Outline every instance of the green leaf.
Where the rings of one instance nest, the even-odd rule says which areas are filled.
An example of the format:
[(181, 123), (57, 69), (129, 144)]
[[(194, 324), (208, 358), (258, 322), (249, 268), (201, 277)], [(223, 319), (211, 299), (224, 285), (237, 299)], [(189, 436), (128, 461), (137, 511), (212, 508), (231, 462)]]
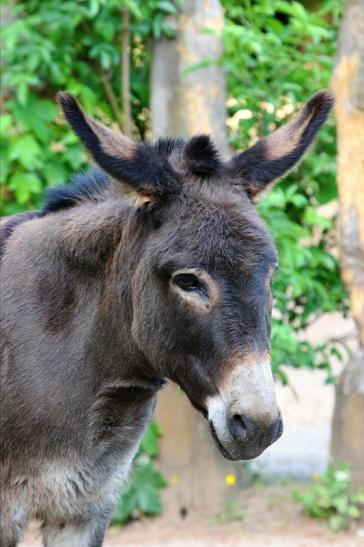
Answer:
[(23, 106), (12, 101), (9, 102), (9, 105), (12, 110), (15, 120), (23, 126), (23, 128), (33, 133), (41, 142), (47, 142), (51, 140), (52, 136), (52, 131), (50, 127), (50, 122), (54, 120), (58, 114), (58, 110), (55, 104), (48, 100), (40, 100), (31, 95), (26, 106)]
[(355, 503), (362, 505), (364, 505), (364, 491), (360, 490), (357, 490), (353, 495), (352, 501)]
[(28, 86), (26, 82), (20, 82), (16, 89), (16, 92), (18, 100), (21, 105), (25, 105), (27, 101), (29, 90)]
[(3, 138), (4, 137), (6, 133), (11, 126), (12, 120), (12, 118), (10, 114), (4, 114), (0, 116), (0, 134)]
[(142, 513), (152, 515), (159, 515), (161, 512), (161, 503), (160, 496), (157, 490), (150, 484), (146, 483), (143, 488), (140, 489), (138, 493), (138, 505)]
[(117, 505), (112, 521), (115, 523), (122, 523), (135, 514), (139, 513), (153, 515), (161, 514), (161, 503), (159, 490), (165, 486), (166, 484), (160, 473), (155, 469), (151, 463), (138, 463), (137, 459), (135, 469), (132, 478), (127, 485)]
[(10, 171), (10, 163), (8, 153), (4, 146), (0, 151), (0, 179), (1, 183), (5, 183), (7, 181), (8, 175)]
[(157, 5), (158, 9), (164, 12), (172, 15), (176, 15), (177, 11), (177, 10), (174, 4), (173, 3), (166, 0), (160, 0)]
[(41, 153), (41, 149), (37, 141), (31, 134), (27, 134), (20, 137), (12, 142), (10, 148), (10, 159), (19, 161), (23, 167), (28, 168), (34, 167), (39, 164), (38, 157)]
[(348, 516), (354, 519), (358, 519), (361, 515), (359, 508), (354, 505), (349, 505), (347, 508), (346, 512)]
[(92, 18), (96, 16), (99, 12), (101, 6), (101, 2), (98, 0), (91, 0), (89, 1), (89, 5), (88, 14), (90, 18)]
[(142, 12), (137, 1), (133, 0), (126, 0), (126, 4), (132, 15), (137, 19), (141, 19), (142, 17)]
[(54, 162), (50, 162), (45, 165), (43, 171), (44, 175), (47, 182), (48, 186), (53, 186), (67, 182), (67, 170), (63, 163), (58, 163)]
[(26, 173), (16, 172), (10, 179), (9, 183), (9, 187), (13, 192), (14, 190), (18, 203), (23, 204), (29, 201), (32, 194), (40, 194), (42, 189), (42, 185), (40, 180), (35, 174), (31, 173)]
[(125, 493), (121, 495), (120, 499), (116, 506), (112, 519), (113, 524), (121, 524), (128, 520), (133, 513), (133, 512), (138, 505), (137, 492), (133, 489), (128, 489)]
[(159, 455), (159, 442), (160, 432), (158, 424), (155, 422), (151, 422), (146, 431), (141, 442), (140, 451), (149, 455), (150, 456), (155, 457)]

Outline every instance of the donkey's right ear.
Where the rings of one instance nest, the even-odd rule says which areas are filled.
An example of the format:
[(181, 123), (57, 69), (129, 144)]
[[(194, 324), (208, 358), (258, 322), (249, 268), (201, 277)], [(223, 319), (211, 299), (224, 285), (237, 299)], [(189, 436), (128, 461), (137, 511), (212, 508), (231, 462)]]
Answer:
[(231, 171), (240, 181), (240, 185), (247, 193), (253, 202), (257, 200), (262, 192), (273, 182), (284, 175), (298, 163), (313, 140), (318, 131), (327, 118), (333, 106), (334, 99), (330, 92), (323, 90), (313, 95), (294, 119), (260, 140), (249, 149), (234, 157), (229, 164)]
[(85, 114), (73, 95), (66, 92), (57, 93), (57, 99), (67, 120), (75, 133), (80, 139), (100, 167), (114, 178), (124, 185), (128, 191), (136, 192), (145, 201), (155, 201), (177, 192), (177, 178), (167, 159), (162, 158), (146, 145), (137, 143), (120, 133), (115, 132)]

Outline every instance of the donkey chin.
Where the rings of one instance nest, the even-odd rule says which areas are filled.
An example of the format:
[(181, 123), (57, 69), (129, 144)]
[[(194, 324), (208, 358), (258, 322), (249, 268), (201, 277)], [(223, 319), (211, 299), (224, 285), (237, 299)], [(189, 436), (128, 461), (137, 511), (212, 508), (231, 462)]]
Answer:
[(211, 434), (224, 457), (231, 460), (248, 460), (258, 456), (281, 436), (283, 432), (283, 423), (280, 411), (277, 406), (273, 378), (270, 365), (267, 361), (251, 365), (242, 364), (234, 367), (227, 380), (219, 390), (219, 394), (206, 399), (206, 406)]

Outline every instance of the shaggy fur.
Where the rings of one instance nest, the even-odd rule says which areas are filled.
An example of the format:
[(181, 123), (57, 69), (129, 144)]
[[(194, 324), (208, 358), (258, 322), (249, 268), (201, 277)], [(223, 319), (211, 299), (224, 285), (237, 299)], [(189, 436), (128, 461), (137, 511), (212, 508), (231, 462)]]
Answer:
[[(211, 431), (224, 455), (233, 459), (253, 458), (277, 439), (283, 430), (277, 412), (269, 362), (271, 298), (270, 280), (277, 261), (276, 250), (250, 198), (283, 173), (299, 158), (325, 118), (332, 102), (326, 92), (314, 97), (275, 142), (274, 135), (226, 164), (221, 160), (208, 136), (197, 136), (189, 141), (165, 139), (152, 146), (136, 144), (86, 116), (70, 94), (61, 94), (60, 99), (66, 118), (103, 170), (95, 170), (75, 178), (73, 185), (52, 189), (42, 210), (4, 221), (1, 266), (0, 471), (0, 547), (15, 547), (30, 518), (42, 518), (45, 546), (101, 547), (108, 521), (144, 431), (152, 415), (157, 395), (165, 376), (180, 385), (196, 408), (207, 417), (208, 401), (212, 401), (217, 422), (209, 415)], [(250, 401), (249, 415), (244, 416), (240, 401)], [(256, 368), (260, 380), (253, 382)]]

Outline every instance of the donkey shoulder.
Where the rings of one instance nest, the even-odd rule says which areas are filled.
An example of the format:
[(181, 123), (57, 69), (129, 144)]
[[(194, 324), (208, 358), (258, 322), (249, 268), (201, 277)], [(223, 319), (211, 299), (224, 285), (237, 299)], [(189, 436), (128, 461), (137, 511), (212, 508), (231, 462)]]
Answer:
[(1, 218), (0, 221), (0, 259), (5, 251), (6, 242), (12, 234), (17, 226), (27, 221), (31, 220), (35, 218), (39, 218), (41, 212), (37, 211), (28, 211), (30, 212), (21, 213)]

